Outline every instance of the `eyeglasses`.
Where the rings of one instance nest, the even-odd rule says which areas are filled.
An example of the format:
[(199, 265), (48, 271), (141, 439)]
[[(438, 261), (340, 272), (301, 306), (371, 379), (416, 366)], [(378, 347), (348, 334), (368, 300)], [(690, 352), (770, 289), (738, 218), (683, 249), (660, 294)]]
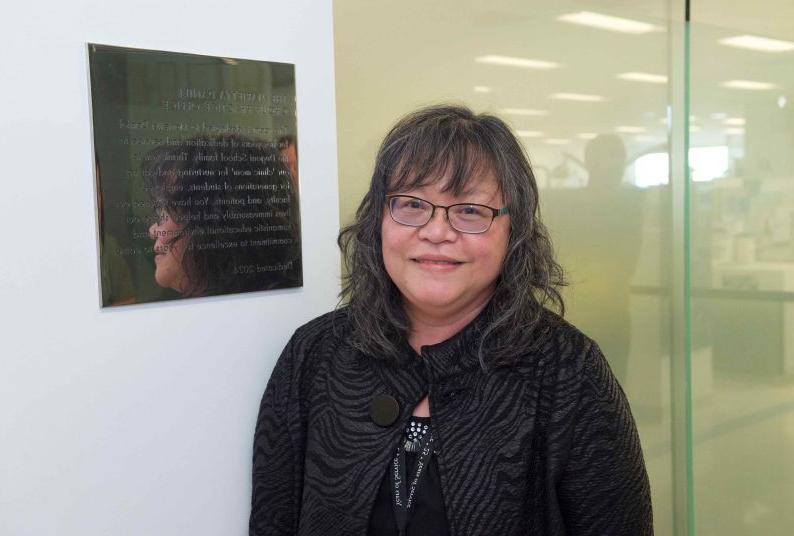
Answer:
[(495, 217), (508, 213), (508, 207), (498, 209), (480, 204), (465, 203), (455, 204), (448, 206), (436, 205), (418, 197), (403, 195), (391, 195), (386, 197), (391, 217), (396, 223), (413, 227), (421, 227), (427, 224), (432, 218), (436, 209), (440, 208), (446, 211), (447, 220), (452, 228), (462, 233), (473, 234), (479, 234), (488, 231)]

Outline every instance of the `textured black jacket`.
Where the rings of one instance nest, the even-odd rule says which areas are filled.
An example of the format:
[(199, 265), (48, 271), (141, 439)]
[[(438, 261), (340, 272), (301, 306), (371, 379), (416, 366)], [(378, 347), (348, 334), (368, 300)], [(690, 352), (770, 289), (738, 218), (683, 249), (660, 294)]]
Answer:
[[(323, 316), (298, 329), (280, 357), (264, 393), (254, 439), (251, 536), (296, 535), (366, 535), (370, 513), (388, 463), (414, 406), (428, 393), (446, 513), (452, 536), (485, 535), (645, 536), (653, 533), (649, 486), (637, 432), (624, 395), (596, 344), (552, 312), (544, 316), (541, 343), (535, 351), (517, 352), (516, 364), (483, 372), (476, 355), (480, 318), (443, 344), (423, 347), (421, 359), (405, 344), (410, 363), (401, 366), (362, 355), (348, 344), (347, 312), (343, 309)], [(390, 427), (377, 426), (370, 418), (370, 402), (381, 392), (395, 397), (400, 405), (399, 419)]]

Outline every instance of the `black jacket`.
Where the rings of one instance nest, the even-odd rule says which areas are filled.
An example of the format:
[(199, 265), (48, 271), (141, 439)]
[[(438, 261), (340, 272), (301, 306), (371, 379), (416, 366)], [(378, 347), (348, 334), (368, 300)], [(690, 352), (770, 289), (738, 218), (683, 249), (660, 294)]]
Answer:
[[(405, 344), (410, 363), (402, 366), (362, 355), (348, 344), (347, 316), (344, 309), (320, 317), (298, 329), (279, 358), (263, 397), (254, 439), (253, 492), (250, 531), (251, 536), (294, 535), (365, 535), (372, 507), (390, 457), (415, 404), (429, 393), (437, 458), (451, 535), (498, 535), (641, 536), (653, 534), (649, 486), (636, 428), (623, 393), (596, 344), (553, 313), (546, 314), (538, 332), (543, 339), (535, 351), (517, 352), (516, 364), (483, 372), (476, 355), (481, 318), (444, 343), (423, 347), (421, 359)], [(372, 397), (384, 393), (395, 397), (401, 407), (394, 425), (381, 428), (369, 417)]]

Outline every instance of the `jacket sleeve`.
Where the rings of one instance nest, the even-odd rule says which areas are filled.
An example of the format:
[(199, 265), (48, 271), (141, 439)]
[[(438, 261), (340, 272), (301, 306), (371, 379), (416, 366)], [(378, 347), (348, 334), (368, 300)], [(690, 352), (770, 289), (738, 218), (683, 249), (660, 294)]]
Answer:
[(291, 339), (280, 356), (269, 380), (262, 399), (255, 430), (253, 450), (253, 478), (251, 514), (249, 524), (249, 536), (283, 536), (296, 534), (299, 514), (300, 470), (298, 449), (291, 438), (288, 408), (290, 400), (294, 343)]
[(575, 399), (571, 406), (571, 422), (569, 450), (557, 491), (567, 531), (570, 536), (649, 536), (653, 534), (653, 525), (649, 483), (637, 430), (625, 396), (597, 345), (592, 343), (580, 367)]

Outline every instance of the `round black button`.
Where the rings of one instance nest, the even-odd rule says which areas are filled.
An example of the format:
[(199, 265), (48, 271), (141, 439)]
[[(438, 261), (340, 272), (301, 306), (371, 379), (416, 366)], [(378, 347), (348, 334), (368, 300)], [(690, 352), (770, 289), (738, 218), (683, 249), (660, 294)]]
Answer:
[(370, 415), (373, 421), (378, 425), (384, 427), (390, 426), (397, 420), (399, 413), (399, 404), (395, 398), (386, 394), (380, 394), (375, 396), (370, 405)]

